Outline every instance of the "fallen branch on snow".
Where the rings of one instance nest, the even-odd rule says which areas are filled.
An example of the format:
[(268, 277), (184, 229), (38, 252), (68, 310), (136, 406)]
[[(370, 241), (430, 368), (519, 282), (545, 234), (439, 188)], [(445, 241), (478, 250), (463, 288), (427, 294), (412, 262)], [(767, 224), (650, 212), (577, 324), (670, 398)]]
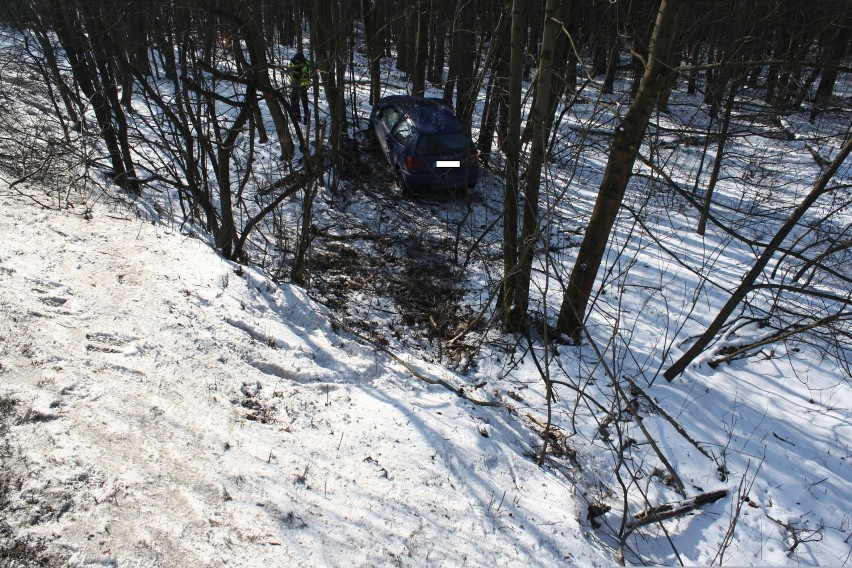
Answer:
[(473, 398), (468, 395), (463, 387), (457, 387), (442, 379), (429, 377), (421, 372), (390, 350), (358, 332), (336, 319), (331, 318), (332, 326), (342, 329), (369, 344), (376, 349), (383, 352), (402, 365), (411, 374), (415, 377), (429, 384), (442, 386), (460, 397), (470, 402), (480, 406), (493, 407), (506, 407), (504, 403), (496, 401), (485, 401)]
[(642, 526), (681, 516), (704, 505), (712, 503), (727, 496), (728, 491), (723, 489), (700, 494), (690, 498), (672, 503), (667, 503), (648, 508), (634, 515), (633, 520), (628, 524), (627, 529), (628, 534)]

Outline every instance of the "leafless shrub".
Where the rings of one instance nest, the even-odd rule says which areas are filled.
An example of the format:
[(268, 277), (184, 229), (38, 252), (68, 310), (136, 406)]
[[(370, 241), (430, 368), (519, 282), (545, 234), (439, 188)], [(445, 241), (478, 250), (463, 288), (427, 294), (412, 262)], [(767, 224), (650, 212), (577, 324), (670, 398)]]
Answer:
[(52, 92), (37, 72), (37, 53), (24, 51), (18, 41), (3, 41), (0, 47), (0, 110), (0, 179), (8, 187), (4, 190), (25, 196), (45, 208), (66, 209), (86, 204), (99, 195), (96, 180), (92, 178), (92, 167), (99, 162), (94, 138), (83, 131), (69, 128), (62, 118), (62, 114), (54, 111)]

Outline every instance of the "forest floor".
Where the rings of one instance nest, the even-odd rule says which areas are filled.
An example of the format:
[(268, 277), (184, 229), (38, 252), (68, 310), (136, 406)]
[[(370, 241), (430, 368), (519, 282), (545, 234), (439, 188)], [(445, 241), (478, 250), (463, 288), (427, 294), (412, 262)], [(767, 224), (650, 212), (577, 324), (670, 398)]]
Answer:
[[(502, 188), (497, 165), (467, 195), (403, 197), (396, 191), (379, 155), (361, 142), (346, 151), (354, 164), (335, 195), (322, 188), (317, 199), (307, 290), (287, 283), (285, 265), (241, 266), (222, 259), (192, 220), (177, 217), (176, 195), (152, 185), (137, 199), (98, 184), (73, 193), (61, 184), (0, 182), (0, 545), (4, 561), (59, 566), (600, 566), (613, 564), (620, 545), (629, 564), (849, 565), (852, 554), (852, 387), (847, 366), (824, 343), (808, 340), (779, 342), (727, 363), (716, 361), (730, 348), (767, 332), (744, 319), (673, 383), (659, 373), (705, 327), (755, 256), (754, 247), (711, 224), (705, 237), (694, 233), (695, 212), (686, 197), (639, 164), (613, 235), (583, 345), (502, 333), (490, 315), (501, 272)], [(721, 220), (755, 241), (767, 238), (820, 171), (812, 153), (830, 157), (847, 115), (839, 111), (810, 126), (804, 113), (786, 118), (802, 139), (788, 140), (769, 120), (737, 130), (714, 206)], [(548, 166), (542, 202), (542, 242), (534, 263), (532, 312), (551, 322), (596, 192), (619, 105), (587, 96), (573, 105), (559, 135), (587, 134), (587, 146), (556, 145)], [(672, 182), (686, 188), (695, 175), (706, 120), (696, 96), (675, 92), (668, 113), (656, 117), (648, 153), (669, 170)], [(296, 199), (281, 206), (284, 221), (298, 219), (302, 204)], [(847, 165), (838, 173), (839, 201), (852, 175)], [(273, 162), (277, 147), (257, 147), (258, 159)], [(851, 221), (848, 209), (836, 215), (840, 229)], [(545, 379), (556, 381), (549, 405)]]

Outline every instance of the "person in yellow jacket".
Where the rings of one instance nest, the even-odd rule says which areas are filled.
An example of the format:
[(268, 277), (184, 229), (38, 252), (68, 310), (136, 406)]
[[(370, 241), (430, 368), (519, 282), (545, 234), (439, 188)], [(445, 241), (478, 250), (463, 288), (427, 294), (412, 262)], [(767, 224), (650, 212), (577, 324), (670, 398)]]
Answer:
[[(309, 112), (308, 93), (308, 89), (311, 85), (310, 66), (303, 53), (300, 51), (289, 61), (288, 70), (291, 84), (290, 103), (294, 114), (297, 120), (301, 120), (304, 124), (308, 123)], [(299, 106), (300, 102), (303, 110), (303, 117)]]

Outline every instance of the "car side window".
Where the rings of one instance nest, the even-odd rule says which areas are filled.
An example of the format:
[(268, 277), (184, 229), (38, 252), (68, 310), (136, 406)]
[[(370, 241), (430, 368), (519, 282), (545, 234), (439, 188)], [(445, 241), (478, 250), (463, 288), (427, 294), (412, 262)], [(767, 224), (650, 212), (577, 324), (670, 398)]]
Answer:
[(401, 113), (397, 109), (390, 107), (381, 112), (380, 119), (386, 127), (387, 131), (391, 131), (391, 130), (397, 121)]
[(402, 145), (407, 145), (413, 137), (415, 132), (415, 128), (413, 122), (407, 118), (402, 120), (393, 133), (393, 137)]

